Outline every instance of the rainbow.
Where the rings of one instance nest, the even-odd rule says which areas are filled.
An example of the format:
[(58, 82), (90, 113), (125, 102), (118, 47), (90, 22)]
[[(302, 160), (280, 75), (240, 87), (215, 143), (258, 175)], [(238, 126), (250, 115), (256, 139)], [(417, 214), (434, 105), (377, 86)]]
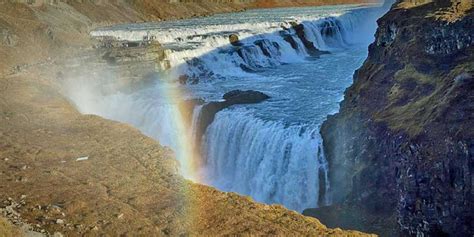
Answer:
[(181, 199), (185, 203), (185, 213), (183, 217), (186, 223), (184, 228), (191, 233), (197, 231), (203, 227), (202, 221), (206, 219), (205, 216), (206, 211), (203, 209), (200, 189), (195, 189), (191, 182), (197, 183), (202, 183), (203, 178), (199, 173), (201, 162), (201, 158), (200, 153), (192, 132), (191, 122), (185, 117), (183, 112), (193, 108), (187, 107), (185, 103), (182, 103), (184, 98), (183, 88), (175, 84), (172, 86), (159, 86), (163, 101), (170, 104), (171, 126), (175, 132), (172, 137), (174, 145), (173, 149), (175, 156), (179, 163), (179, 171), (180, 175), (190, 182), (186, 181), (177, 198)]
[(182, 112), (191, 109), (186, 107), (186, 103), (182, 103), (183, 97), (183, 89), (176, 85), (171, 86), (160, 86), (160, 92), (163, 96), (164, 102), (174, 106), (170, 106), (172, 119), (171, 120), (173, 124), (169, 124), (175, 131), (172, 138), (174, 141), (174, 145), (173, 150), (179, 163), (179, 173), (185, 178), (194, 182), (198, 182), (202, 181), (202, 177), (199, 175), (199, 171), (201, 158), (199, 150), (198, 150), (192, 135), (191, 123), (185, 118)]

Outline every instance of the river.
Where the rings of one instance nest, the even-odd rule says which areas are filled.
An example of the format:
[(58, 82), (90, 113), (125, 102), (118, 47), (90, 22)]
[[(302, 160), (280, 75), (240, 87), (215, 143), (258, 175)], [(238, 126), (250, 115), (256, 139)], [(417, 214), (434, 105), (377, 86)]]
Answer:
[[(328, 165), (324, 155), (319, 129), (326, 116), (337, 112), (345, 89), (351, 85), (353, 72), (361, 66), (367, 56), (368, 46), (373, 40), (376, 27), (376, 20), (385, 10), (375, 6), (342, 5), (334, 6), (251, 10), (244, 12), (214, 15), (210, 17), (165, 22), (119, 25), (91, 31), (92, 36), (111, 36), (121, 40), (139, 41), (146, 37), (156, 39), (166, 50), (166, 60), (157, 63), (156, 83), (148, 87), (131, 93), (121, 93), (93, 96), (88, 103), (82, 103), (83, 99), (75, 101), (81, 112), (93, 114), (128, 123), (179, 153), (182, 148), (177, 138), (182, 136), (182, 129), (175, 126), (177, 102), (197, 97), (207, 102), (221, 100), (223, 94), (232, 90), (255, 90), (263, 92), (272, 98), (261, 103), (249, 105), (236, 105), (217, 113), (215, 119), (202, 136), (200, 147), (200, 158), (206, 160), (198, 166), (199, 181), (225, 191), (231, 191), (250, 196), (260, 202), (282, 204), (288, 208), (298, 211), (331, 203)], [(322, 53), (314, 54), (303, 41), (293, 27), (300, 23), (304, 29), (304, 38)], [(193, 125), (198, 122), (201, 105), (193, 109)], [(228, 36), (236, 34), (240, 40), (237, 46), (230, 44)], [(178, 78), (186, 78), (187, 84), (176, 83)], [(168, 91), (180, 91), (175, 94)]]

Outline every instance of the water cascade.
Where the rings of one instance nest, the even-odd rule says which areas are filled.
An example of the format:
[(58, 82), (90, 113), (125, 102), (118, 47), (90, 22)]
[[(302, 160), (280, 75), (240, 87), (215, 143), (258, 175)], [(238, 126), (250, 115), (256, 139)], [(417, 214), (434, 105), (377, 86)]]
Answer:
[[(82, 112), (96, 114), (112, 119), (132, 124), (161, 143), (174, 149), (179, 149), (173, 140), (176, 136), (172, 121), (171, 109), (178, 100), (164, 100), (160, 93), (164, 90), (162, 84), (171, 84), (182, 89), (185, 98), (198, 98), (208, 101), (220, 100), (223, 94), (231, 90), (240, 89), (258, 90), (270, 95), (271, 99), (259, 104), (233, 106), (217, 113), (214, 121), (203, 134), (196, 134), (196, 127), (200, 120), (202, 104), (194, 108), (191, 123), (190, 140), (195, 141), (197, 136), (201, 136), (202, 165), (199, 170), (202, 182), (226, 191), (238, 192), (265, 203), (278, 203), (298, 211), (330, 202), (329, 195), (328, 171), (318, 127), (328, 115), (337, 111), (344, 89), (350, 85), (353, 71), (360, 66), (367, 54), (367, 45), (372, 41), (376, 26), (376, 19), (383, 13), (382, 9), (372, 7), (366, 8), (350, 5), (330, 7), (259, 10), (172, 22), (123, 25), (99, 29), (91, 33), (95, 37), (109, 36), (121, 40), (141, 40), (145, 37), (157, 39), (165, 49), (165, 59), (169, 67), (161, 69), (161, 79), (168, 78), (152, 87), (129, 94), (121, 94), (102, 96), (85, 92), (71, 98)], [(238, 46), (229, 44), (229, 34), (237, 35), (240, 41)]]
[(298, 210), (303, 206), (313, 206), (318, 203), (319, 191), (319, 184), (320, 171), (323, 178), (327, 178), (327, 164), (322, 153), (318, 127), (310, 128), (303, 126), (296, 126), (286, 127), (284, 124), (266, 121), (253, 117), (246, 109), (232, 110), (220, 112), (215, 121), (209, 128), (206, 134), (204, 144), (205, 157), (207, 157), (207, 164), (205, 171), (209, 184), (224, 190), (230, 190), (250, 195), (258, 201), (273, 203), (283, 203), (289, 208)]

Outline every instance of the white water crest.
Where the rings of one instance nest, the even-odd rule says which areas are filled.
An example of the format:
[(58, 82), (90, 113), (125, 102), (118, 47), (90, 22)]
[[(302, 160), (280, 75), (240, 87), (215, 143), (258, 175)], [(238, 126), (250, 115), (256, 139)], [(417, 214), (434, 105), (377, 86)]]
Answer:
[[(363, 62), (367, 55), (367, 46), (373, 39), (376, 27), (376, 20), (385, 10), (378, 8), (349, 5), (305, 8), (253, 10), (247, 12), (217, 15), (212, 17), (168, 22), (123, 25), (100, 29), (92, 32), (92, 36), (109, 36), (125, 40), (142, 40), (144, 36), (156, 38), (166, 50), (166, 63), (156, 62), (171, 67), (161, 69), (156, 79), (159, 83), (153, 83), (150, 87), (127, 94), (121, 92), (102, 94), (89, 87), (81, 89), (84, 85), (79, 81), (67, 93), (81, 112), (95, 114), (133, 125), (146, 134), (156, 139), (163, 145), (178, 149), (173, 114), (176, 110), (175, 102), (185, 98), (167, 98), (161, 94), (169, 88), (179, 88), (187, 98), (200, 98), (207, 102), (221, 100), (224, 93), (233, 90), (257, 90), (267, 94), (272, 98), (260, 104), (234, 106), (218, 113), (200, 141), (203, 160), (201, 170), (204, 182), (226, 191), (232, 191), (251, 196), (260, 202), (281, 204), (298, 211), (330, 203), (329, 197), (321, 195), (327, 193), (329, 187), (327, 162), (324, 156), (319, 130), (322, 123), (328, 115), (336, 112), (344, 91), (352, 82), (352, 74)], [(311, 55), (306, 46), (291, 27), (291, 22), (302, 23), (305, 37), (315, 48), (331, 52), (317, 57)], [(194, 141), (202, 107), (194, 107), (190, 133)], [(229, 45), (228, 34), (237, 34), (241, 40), (241, 46)], [(187, 85), (179, 85), (175, 82), (183, 74), (188, 78)]]
[[(247, 77), (249, 71), (255, 71), (284, 64), (301, 62), (310, 56), (305, 46), (291, 25), (295, 23), (304, 25), (304, 33), (306, 38), (310, 40), (317, 49), (329, 51), (349, 47), (353, 44), (372, 42), (376, 25), (375, 20), (379, 16), (381, 11), (375, 8), (360, 8), (351, 5), (347, 6), (294, 9), (262, 10), (233, 14), (218, 15), (207, 18), (202, 18), (155, 24), (145, 24), (125, 25), (95, 30), (90, 33), (93, 37), (107, 36), (122, 40), (140, 41), (146, 38), (153, 38), (165, 47), (166, 60), (171, 69), (166, 71), (172, 76), (167, 77), (176, 79), (181, 75), (186, 75), (190, 77), (193, 83), (213, 79), (224, 79), (230, 77)], [(237, 47), (230, 45), (228, 37), (231, 33), (238, 36), (242, 45)], [(294, 41), (294, 45), (290, 44), (289, 40)]]

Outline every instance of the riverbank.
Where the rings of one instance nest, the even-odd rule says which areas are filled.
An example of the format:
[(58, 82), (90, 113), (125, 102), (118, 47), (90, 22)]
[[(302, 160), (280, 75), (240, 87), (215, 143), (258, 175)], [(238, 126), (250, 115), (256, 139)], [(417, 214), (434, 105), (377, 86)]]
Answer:
[[(60, 233), (69, 236), (110, 234), (115, 235), (224, 235), (334, 235), (355, 236), (366, 235), (358, 232), (329, 229), (316, 220), (278, 206), (270, 206), (256, 203), (248, 198), (231, 193), (223, 193), (211, 188), (189, 182), (176, 174), (177, 167), (171, 152), (132, 127), (95, 116), (80, 114), (60, 92), (58, 83), (69, 69), (67, 62), (77, 63), (95, 56), (88, 34), (89, 29), (99, 25), (146, 20), (135, 13), (107, 3), (100, 5), (86, 4), (80, 7), (65, 4), (30, 7), (24, 4), (0, 3), (1, 41), (0, 53), (6, 56), (1, 58), (0, 101), (0, 168), (1, 184), (0, 203), (3, 215), (17, 225), (29, 224), (34, 231), (46, 234)], [(6, 233), (17, 234), (9, 226), (5, 225)]]

